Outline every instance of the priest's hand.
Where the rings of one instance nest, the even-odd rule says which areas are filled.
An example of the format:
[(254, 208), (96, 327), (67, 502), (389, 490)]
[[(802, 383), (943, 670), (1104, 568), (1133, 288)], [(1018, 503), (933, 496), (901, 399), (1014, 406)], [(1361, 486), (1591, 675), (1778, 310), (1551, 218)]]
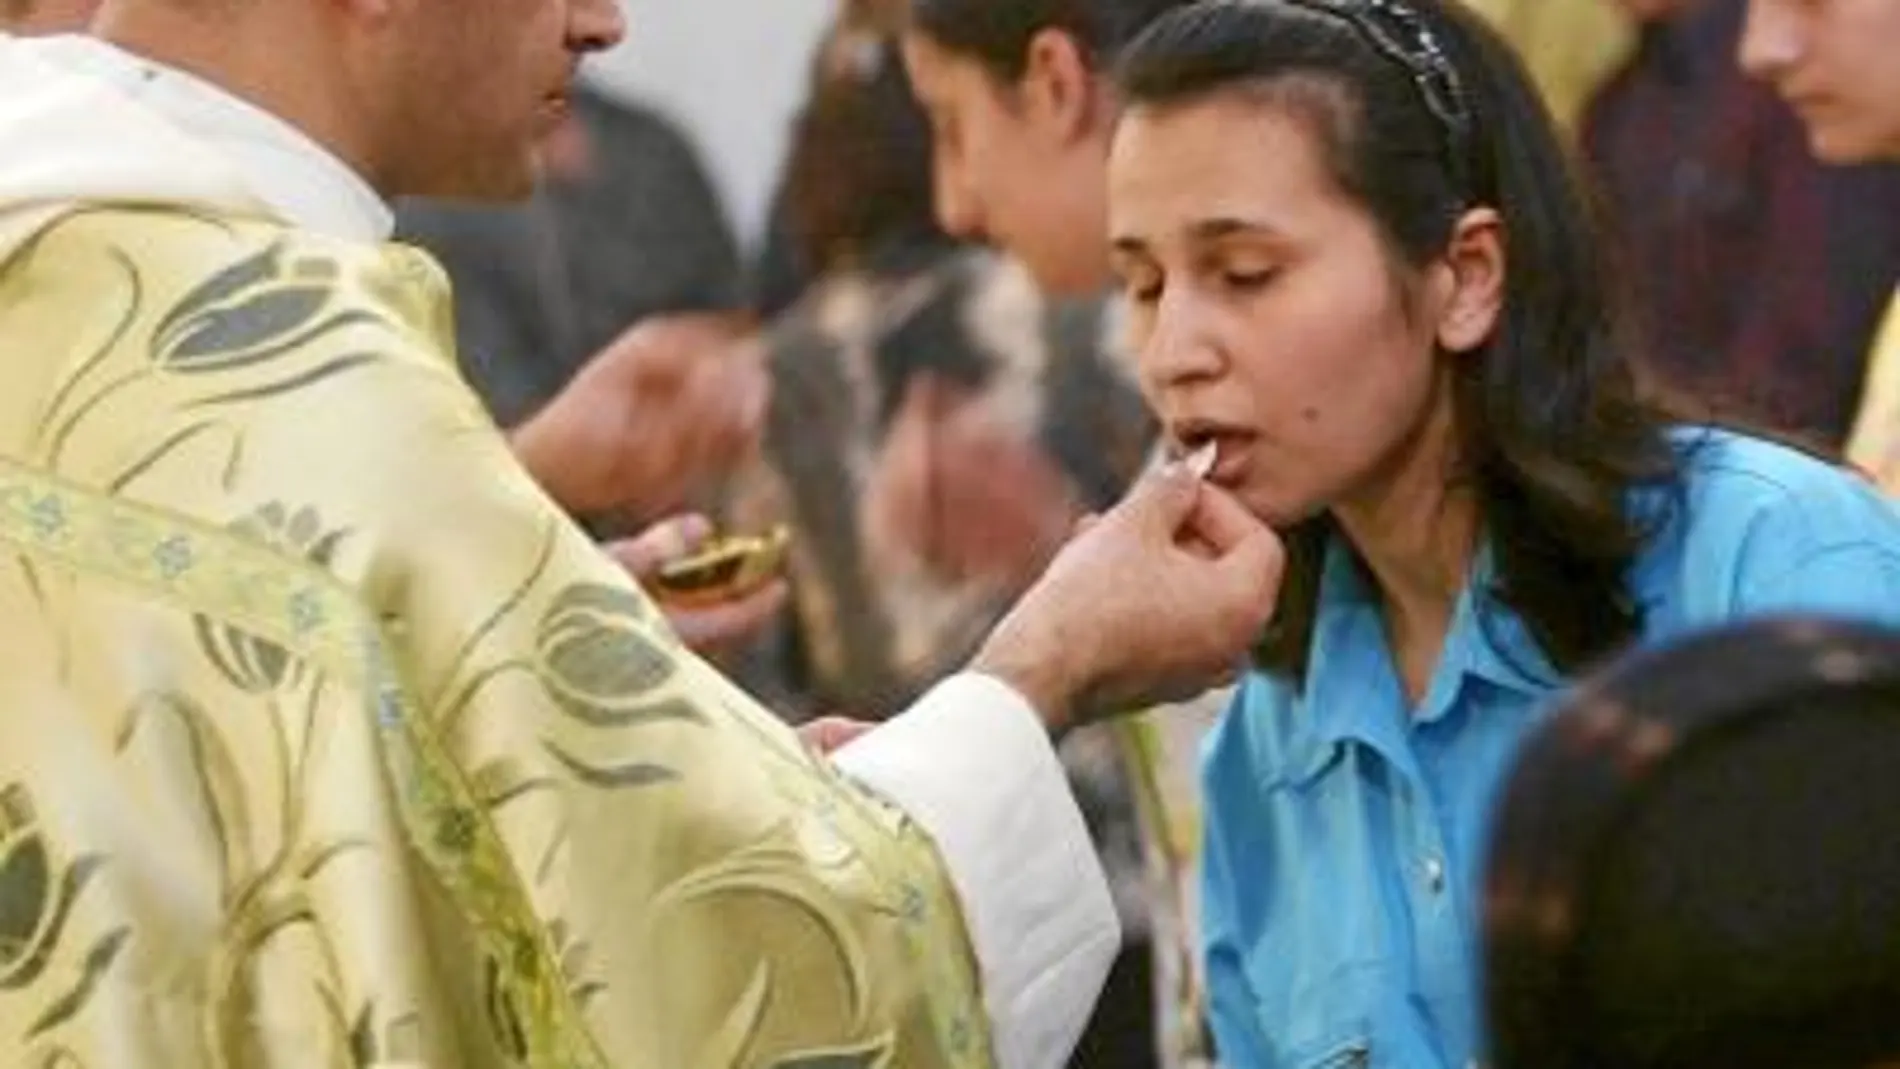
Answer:
[(510, 435), (517, 457), (550, 495), (571, 513), (598, 513), (621, 510), (654, 517), (677, 510), (695, 488), (735, 467), (756, 445), (769, 393), (768, 376), (756, 346), (744, 343), (746, 324), (740, 317), (712, 313), (658, 317), (638, 323), (595, 356), (556, 398)]
[(1226, 492), (1199, 479), (1179, 462), (1146, 475), (1117, 507), (1082, 528), (988, 639), (970, 668), (1009, 683), (1034, 705), (1056, 732), (1100, 716), (1189, 697), (1232, 679), (1270, 620), (1284, 570), (1285, 550), (1278, 536)]

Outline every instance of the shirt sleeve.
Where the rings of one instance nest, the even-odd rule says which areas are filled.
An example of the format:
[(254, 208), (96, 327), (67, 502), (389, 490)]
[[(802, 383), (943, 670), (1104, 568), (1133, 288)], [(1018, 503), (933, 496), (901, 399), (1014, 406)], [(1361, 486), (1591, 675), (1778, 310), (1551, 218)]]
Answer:
[(933, 838), (958, 895), (978, 965), (1000, 1069), (1061, 1069), (1080, 1036), (1118, 950), (1121, 934), (1109, 888), (1049, 737), (1034, 710), (1015, 690), (988, 676), (965, 674), (946, 680), (903, 714), (836, 753), (839, 770), (903, 809)]
[(1795, 555), (1787, 567), (1774, 571), (1744, 589), (1743, 608), (1752, 615), (1781, 611), (1830, 615), (1900, 625), (1900, 546), (1868, 540), (1811, 547)]
[(1733, 569), (1737, 615), (1754, 616), (1779, 613), (1819, 614), (1900, 625), (1900, 514), (1891, 502), (1857, 475), (1829, 467), (1820, 477), (1781, 477), (1788, 489), (1754, 510), (1738, 547)]

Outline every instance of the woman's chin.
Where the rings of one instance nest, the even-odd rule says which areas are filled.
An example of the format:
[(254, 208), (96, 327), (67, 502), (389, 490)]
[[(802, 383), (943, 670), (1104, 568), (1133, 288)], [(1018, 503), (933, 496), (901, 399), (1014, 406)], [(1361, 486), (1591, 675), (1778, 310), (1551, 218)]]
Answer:
[(1258, 492), (1249, 494), (1244, 490), (1238, 495), (1243, 505), (1260, 521), (1277, 531), (1283, 531), (1296, 527), (1320, 514), (1324, 510), (1321, 506), (1311, 503), (1287, 500), (1284, 496)]

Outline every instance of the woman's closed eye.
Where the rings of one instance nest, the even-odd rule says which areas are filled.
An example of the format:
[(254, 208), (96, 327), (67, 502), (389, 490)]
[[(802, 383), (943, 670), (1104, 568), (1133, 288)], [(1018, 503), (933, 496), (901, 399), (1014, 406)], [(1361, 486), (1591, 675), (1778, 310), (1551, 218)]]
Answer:
[(1205, 250), (1197, 264), (1198, 271), (1210, 287), (1232, 294), (1244, 296), (1257, 292), (1271, 283), (1281, 271), (1283, 264), (1279, 256), (1269, 255), (1248, 245), (1237, 248), (1218, 246)]
[(1274, 269), (1224, 270), (1220, 272), (1220, 278), (1223, 285), (1234, 292), (1249, 293), (1265, 288), (1279, 273)]

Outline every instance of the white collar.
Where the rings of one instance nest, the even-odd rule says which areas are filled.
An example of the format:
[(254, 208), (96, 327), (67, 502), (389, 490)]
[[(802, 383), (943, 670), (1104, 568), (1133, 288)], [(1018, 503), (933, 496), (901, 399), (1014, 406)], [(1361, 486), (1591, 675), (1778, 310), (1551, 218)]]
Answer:
[(305, 230), (350, 240), (375, 243), (387, 240), (395, 228), (391, 208), (360, 175), (307, 135), (281, 119), (198, 77), (137, 55), (91, 36), (72, 35), (39, 42), (46, 54), (68, 68), (104, 81), (157, 113), (183, 133), (225, 155), (254, 196), (286, 222)]

